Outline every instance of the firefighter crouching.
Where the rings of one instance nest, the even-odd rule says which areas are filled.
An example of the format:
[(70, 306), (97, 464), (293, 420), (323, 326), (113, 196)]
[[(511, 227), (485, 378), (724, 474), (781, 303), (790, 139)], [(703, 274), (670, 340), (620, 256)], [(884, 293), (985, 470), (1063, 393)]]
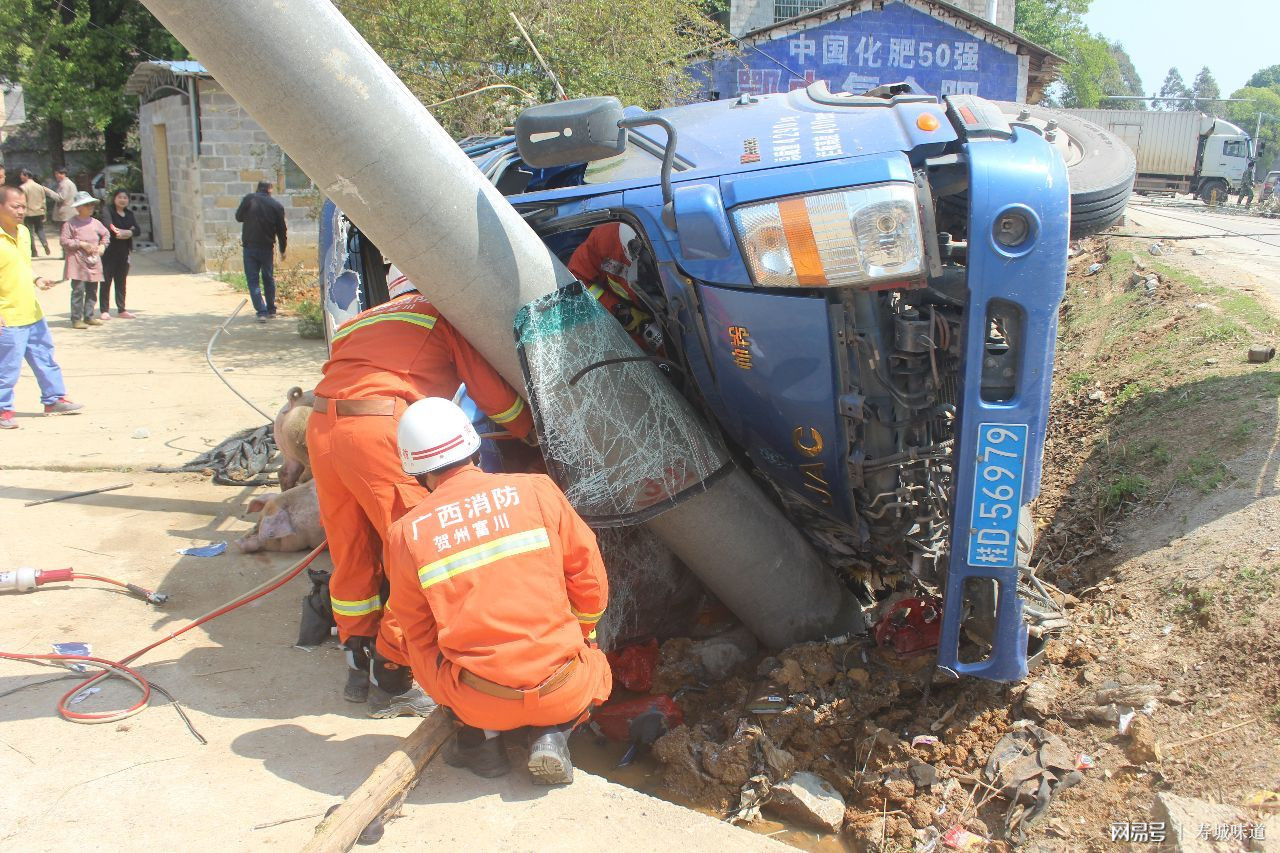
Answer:
[(352, 702), (369, 702), (369, 714), (375, 718), (427, 714), (434, 705), (412, 682), (400, 629), (387, 605), (388, 591), (383, 562), (384, 538), (393, 521), (428, 496), (426, 490), (400, 468), (396, 443), (396, 423), (410, 403), (428, 396), (453, 397), (462, 381), (478, 407), (516, 436), (526, 438), (532, 426), (531, 416), (518, 395), (393, 265), (388, 277), (392, 300), (353, 317), (334, 333), (306, 433), (309, 453), (334, 569), (330, 581), (331, 603), (340, 638), (347, 650), (349, 670), (343, 697)]
[(398, 430), (400, 463), (430, 494), (393, 525), (388, 536), (387, 563), (391, 586), (391, 608), (400, 622), (415, 677), (430, 695), (465, 724), (444, 760), (486, 777), (502, 776), (511, 769), (499, 734), (528, 726), (534, 729), (528, 767), (537, 784), (559, 784), (573, 781), (567, 734), (611, 693), (611, 674), (603, 653), (593, 645), (595, 626), (608, 604), (607, 576), (594, 534), (546, 475), (484, 473), (474, 463), (481, 441), (463, 411), (446, 399), (426, 399), (413, 404), (403, 415)]

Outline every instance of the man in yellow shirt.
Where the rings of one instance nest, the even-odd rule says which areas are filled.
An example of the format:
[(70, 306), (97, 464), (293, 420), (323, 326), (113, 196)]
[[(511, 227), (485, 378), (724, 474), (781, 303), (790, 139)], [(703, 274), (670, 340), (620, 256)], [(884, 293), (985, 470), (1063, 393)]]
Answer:
[(67, 400), (61, 370), (55, 361), (51, 334), (36, 298), (35, 287), (47, 289), (53, 285), (47, 278), (34, 276), (31, 262), (30, 236), (23, 222), (26, 212), (25, 194), (19, 187), (0, 186), (0, 429), (14, 429), (19, 426), (14, 417), (14, 391), (24, 358), (31, 367), (41, 391), (45, 414), (60, 414), (79, 410), (83, 405)]

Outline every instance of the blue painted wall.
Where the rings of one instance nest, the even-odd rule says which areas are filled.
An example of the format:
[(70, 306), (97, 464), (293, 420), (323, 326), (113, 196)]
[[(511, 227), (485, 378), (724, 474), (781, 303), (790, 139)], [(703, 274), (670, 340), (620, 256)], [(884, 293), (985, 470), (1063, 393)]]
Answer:
[[(998, 100), (1015, 100), (1018, 92), (1018, 57), (902, 3), (891, 2), (880, 11), (867, 11), (825, 23), (792, 35), (757, 44), (754, 48), (743, 45), (737, 58), (701, 64), (692, 71), (708, 93), (717, 92), (720, 99), (736, 97), (739, 93), (763, 94), (789, 91), (824, 79), (832, 92), (859, 92), (884, 83), (907, 81), (934, 95), (965, 93)], [(778, 63), (805, 76), (801, 80), (782, 68)]]

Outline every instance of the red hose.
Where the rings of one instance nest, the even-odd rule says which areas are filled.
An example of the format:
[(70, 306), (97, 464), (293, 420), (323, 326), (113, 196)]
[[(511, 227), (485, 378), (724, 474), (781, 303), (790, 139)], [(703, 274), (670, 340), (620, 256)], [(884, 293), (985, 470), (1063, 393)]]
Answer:
[[(138, 713), (147, 707), (153, 689), (147, 679), (128, 665), (150, 651), (184, 633), (260, 598), (279, 588), (301, 573), (328, 545), (323, 542), (304, 558), (266, 586), (252, 591), (204, 615), (173, 632), (117, 661), (79, 655), (0, 653), (0, 659), (30, 662), (59, 661), (73, 661), (98, 667), (101, 671), (87, 677), (65, 693), (59, 700), (57, 706), (60, 715), (73, 722), (86, 723), (101, 723), (118, 721)], [(133, 683), (140, 691), (141, 697), (135, 704), (123, 710), (98, 713), (84, 713), (73, 711), (68, 707), (69, 700), (100, 681), (113, 675)], [(73, 579), (95, 580), (127, 587), (124, 583), (100, 576), (76, 574)]]

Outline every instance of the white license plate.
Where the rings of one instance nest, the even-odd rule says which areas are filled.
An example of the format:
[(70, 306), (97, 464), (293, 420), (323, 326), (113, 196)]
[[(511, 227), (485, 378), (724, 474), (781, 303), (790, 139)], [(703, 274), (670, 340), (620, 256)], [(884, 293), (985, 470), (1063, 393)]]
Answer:
[(1017, 536), (1029, 428), (1024, 424), (979, 424), (968, 558), (968, 565), (1009, 568), (1016, 566)]

